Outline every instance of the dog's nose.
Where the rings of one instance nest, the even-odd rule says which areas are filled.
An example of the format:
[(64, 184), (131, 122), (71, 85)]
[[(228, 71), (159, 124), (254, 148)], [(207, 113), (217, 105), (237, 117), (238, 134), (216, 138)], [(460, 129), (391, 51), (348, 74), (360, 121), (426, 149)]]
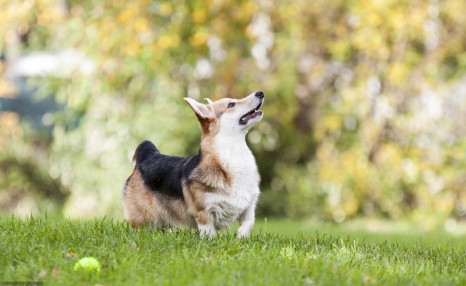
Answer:
[(264, 93), (261, 91), (257, 91), (256, 93), (255, 91), (255, 96), (261, 99), (264, 98)]

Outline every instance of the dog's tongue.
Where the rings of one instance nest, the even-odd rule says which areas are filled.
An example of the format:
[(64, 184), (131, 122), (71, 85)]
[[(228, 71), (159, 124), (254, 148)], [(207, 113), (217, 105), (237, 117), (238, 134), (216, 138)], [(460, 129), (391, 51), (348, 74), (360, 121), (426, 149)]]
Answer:
[(251, 114), (250, 118), (254, 118), (261, 115), (262, 113), (262, 111), (260, 110), (256, 110)]

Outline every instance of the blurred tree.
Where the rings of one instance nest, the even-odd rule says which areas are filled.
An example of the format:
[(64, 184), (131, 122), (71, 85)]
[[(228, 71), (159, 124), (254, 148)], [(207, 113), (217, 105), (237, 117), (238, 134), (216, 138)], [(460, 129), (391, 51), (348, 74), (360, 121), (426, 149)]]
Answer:
[[(58, 2), (48, 1), (0, 1), (0, 70), (0, 210), (4, 212), (11, 212), (24, 214), (46, 212), (61, 213), (68, 194), (68, 189), (61, 184), (59, 179), (51, 177), (48, 170), (49, 164), (51, 137), (42, 131), (50, 131), (44, 123), (42, 117), (48, 109), (56, 110), (56, 106), (49, 107), (53, 100), (40, 98), (38, 92), (31, 98), (33, 91), (20, 76), (18, 70), (25, 67), (18, 67), (18, 63), (24, 51), (32, 50), (40, 46), (47, 46), (44, 42), (50, 35), (46, 33), (52, 30), (42, 28), (61, 20)], [(42, 128), (37, 132), (31, 132), (34, 126)], [(29, 121), (20, 121), (20, 114)]]
[[(397, 218), (409, 215), (416, 217), (435, 213), (440, 217), (466, 217), (465, 167), (465, 126), (457, 124), (466, 101), (466, 25), (464, 15), (466, 4), (463, 0), (367, 1), (229, 1), (112, 1), (108, 0), (76, 1), (35, 1), (1, 3), (6, 7), (0, 28), (27, 39), (20, 45), (27, 50), (45, 49), (54, 50), (72, 49), (83, 55), (77, 68), (41, 83), (41, 89), (53, 91), (57, 100), (68, 107), (54, 115), (54, 129), (48, 155), (49, 174), (71, 190), (65, 214), (90, 215), (120, 212), (118, 191), (131, 170), (130, 159), (138, 141), (152, 139), (162, 151), (169, 154), (192, 154), (197, 151), (199, 138), (198, 124), (181, 97), (203, 98), (242, 97), (260, 88), (266, 92), (265, 119), (248, 137), (257, 159), (263, 180), (263, 194), (258, 208), (263, 215), (284, 215), (295, 217), (314, 215), (340, 222), (352, 216), (377, 214)], [(4, 52), (11, 43), (3, 35), (1, 47)]]

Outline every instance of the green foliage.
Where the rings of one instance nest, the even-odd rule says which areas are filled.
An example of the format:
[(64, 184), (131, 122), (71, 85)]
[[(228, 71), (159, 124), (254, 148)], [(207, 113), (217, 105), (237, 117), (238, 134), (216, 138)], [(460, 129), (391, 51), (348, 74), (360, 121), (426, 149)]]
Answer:
[[(411, 284), (434, 285), (465, 285), (465, 272), (464, 247), (448, 244), (426, 246), (418, 242), (410, 244), (391, 241), (391, 236), (385, 233), (384, 242), (370, 242), (328, 234), (324, 235), (313, 232), (304, 235), (282, 236), (271, 233), (254, 234), (250, 239), (241, 240), (230, 234), (222, 234), (214, 240), (201, 239), (196, 232), (184, 230), (165, 233), (151, 229), (132, 230), (127, 223), (105, 219), (84, 222), (64, 220), (58, 221), (40, 218), (19, 219), (13, 217), (0, 220), (2, 259), (0, 263), (0, 278), (4, 281), (42, 281), (48, 285), (75, 285), (80, 284), (125, 285), (129, 284), (186, 285), (198, 284), (219, 285), (307, 285), (339, 285), (343, 284), (360, 285), (370, 284), (403, 285)], [(97, 258), (101, 270), (97, 272), (81, 273), (74, 271), (74, 265), (83, 258), (88, 256)], [(291, 224), (270, 223), (279, 229), (286, 228)]]
[[(464, 79), (466, 71), (466, 26), (464, 18), (465, 2), (461, 0), (435, 1), (284, 1), (275, 2), (237, 1), (118, 1), (102, 0), (65, 2), (45, 0), (7, 5), (0, 27), (9, 33), (27, 35), (30, 40), (23, 45), (27, 50), (43, 49), (52, 50), (71, 49), (81, 52), (89, 62), (86, 68), (74, 70), (65, 77), (41, 81), (44, 89), (52, 90), (59, 101), (66, 104), (67, 109), (55, 116), (51, 144), (46, 147), (48, 173), (71, 191), (64, 214), (77, 216), (103, 214), (121, 215), (119, 193), (125, 179), (131, 171), (131, 157), (139, 141), (150, 138), (165, 154), (188, 155), (198, 151), (199, 133), (195, 118), (181, 99), (186, 96), (200, 98), (242, 97), (258, 89), (266, 91), (265, 118), (250, 134), (248, 139), (257, 159), (262, 177), (263, 194), (259, 206), (260, 214), (296, 217), (316, 216), (337, 221), (360, 215), (380, 215), (392, 218), (415, 217), (436, 213), (443, 217), (465, 218), (466, 213), (464, 128)], [(9, 40), (0, 33), (2, 51), (10, 45)], [(0, 95), (8, 88), (3, 77), (0, 83)], [(9, 153), (9, 147), (0, 152)]]

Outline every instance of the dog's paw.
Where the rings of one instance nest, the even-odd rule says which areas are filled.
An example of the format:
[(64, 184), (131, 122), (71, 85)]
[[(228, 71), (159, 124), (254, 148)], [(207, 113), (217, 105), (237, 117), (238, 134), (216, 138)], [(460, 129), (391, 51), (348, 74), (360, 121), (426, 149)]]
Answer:
[(251, 229), (249, 228), (243, 227), (239, 227), (238, 231), (237, 232), (237, 237), (240, 238), (248, 238), (250, 235)]
[(200, 237), (203, 238), (207, 238), (211, 240), (215, 238), (216, 237), (216, 233), (215, 229), (207, 226), (199, 226), (200, 233)]

